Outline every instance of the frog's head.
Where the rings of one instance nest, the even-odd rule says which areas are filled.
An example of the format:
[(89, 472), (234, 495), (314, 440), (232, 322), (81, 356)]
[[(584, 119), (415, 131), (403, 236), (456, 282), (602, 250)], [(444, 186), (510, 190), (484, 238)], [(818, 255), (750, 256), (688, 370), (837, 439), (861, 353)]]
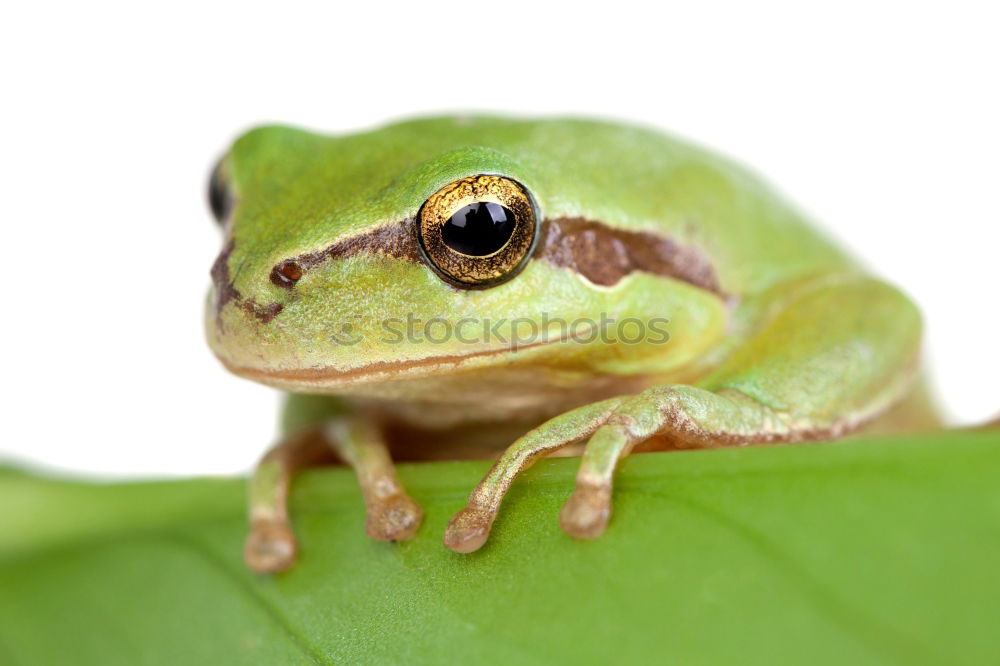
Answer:
[[(236, 373), (288, 390), (346, 392), (363, 385), (524, 364), (560, 372), (625, 374), (670, 369), (698, 355), (715, 339), (725, 317), (714, 270), (699, 250), (680, 239), (641, 228), (643, 219), (653, 219), (642, 197), (642, 168), (615, 163), (616, 154), (596, 150), (603, 143), (625, 153), (656, 135), (583, 121), (524, 121), (445, 118), (409, 122), (354, 136), (328, 137), (286, 127), (259, 127), (238, 139), (213, 173), (210, 190), (212, 209), (225, 231), (224, 248), (212, 268), (213, 288), (207, 301), (207, 334), (215, 354)], [(669, 340), (671, 354), (658, 347)], [(671, 327), (679, 317), (687, 325)]]

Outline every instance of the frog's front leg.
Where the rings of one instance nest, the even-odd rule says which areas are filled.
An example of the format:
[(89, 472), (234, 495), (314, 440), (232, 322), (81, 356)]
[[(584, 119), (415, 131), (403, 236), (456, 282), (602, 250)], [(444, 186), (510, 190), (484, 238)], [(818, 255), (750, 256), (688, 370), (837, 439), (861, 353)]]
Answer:
[(297, 553), (297, 544), (288, 518), (287, 501), (291, 480), (295, 471), (329, 455), (329, 450), (319, 431), (314, 428), (306, 428), (286, 436), (260, 460), (250, 479), (249, 486), (249, 514), (250, 530), (244, 546), (244, 561), (250, 569), (259, 573), (270, 573), (285, 570), (293, 564)]
[(364, 419), (355, 417), (335, 420), (327, 424), (324, 430), (328, 441), (341, 458), (355, 469), (366, 507), (366, 531), (369, 537), (383, 541), (397, 541), (409, 539), (419, 528), (423, 515), (422, 509), (406, 492), (398, 480), (387, 448), (377, 427)]
[(602, 534), (610, 515), (613, 472), (619, 460), (635, 445), (657, 435), (676, 447), (709, 447), (759, 442), (792, 441), (838, 436), (875, 415), (903, 396), (911, 381), (922, 327), (915, 307), (895, 289), (872, 279), (846, 277), (826, 280), (778, 295), (769, 311), (773, 313), (718, 370), (695, 385), (668, 385), (582, 407), (549, 421), (512, 444), (468, 498), (468, 506), (453, 517), (445, 532), (445, 545), (458, 552), (473, 552), (485, 543), (503, 497), (516, 475), (542, 455), (589, 437), (583, 456), (575, 490), (563, 510), (559, 521), (566, 532), (586, 539)]
[(452, 518), (445, 532), (445, 545), (458, 552), (472, 552), (485, 543), (504, 496), (517, 475), (544, 455), (587, 438), (574, 492), (561, 512), (560, 523), (566, 532), (579, 538), (591, 538), (602, 534), (610, 516), (612, 477), (618, 462), (633, 446), (667, 430), (671, 431), (677, 440), (690, 440), (691, 445), (712, 445), (712, 436), (707, 425), (698, 424), (691, 415), (709, 410), (726, 419), (731, 433), (740, 432), (747, 438), (760, 437), (762, 433), (778, 433), (784, 431), (781, 421), (762, 406), (746, 409), (748, 401), (716, 395), (691, 386), (661, 386), (636, 395), (612, 399), (586, 406), (557, 417), (524, 436), (510, 447), (471, 494), (467, 506)]
[(366, 507), (366, 533), (376, 540), (395, 541), (409, 539), (418, 529), (422, 519), (422, 510), (407, 494), (397, 479), (389, 453), (377, 427), (363, 417), (341, 413), (338, 407), (323, 398), (311, 396), (291, 396), (286, 412), (286, 430), (290, 432), (259, 463), (250, 480), (250, 530), (244, 550), (244, 559), (249, 568), (262, 574), (285, 570), (295, 562), (297, 546), (287, 512), (287, 498), (292, 476), (299, 469), (333, 454), (355, 469)]

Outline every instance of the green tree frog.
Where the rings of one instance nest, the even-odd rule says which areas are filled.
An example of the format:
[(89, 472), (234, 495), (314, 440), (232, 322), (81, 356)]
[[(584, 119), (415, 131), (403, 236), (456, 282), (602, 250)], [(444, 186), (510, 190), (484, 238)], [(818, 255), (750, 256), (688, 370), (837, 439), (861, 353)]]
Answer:
[(364, 496), (369, 537), (392, 541), (413, 537), (423, 513), (399, 482), (391, 461), (500, 455), (445, 531), (444, 544), (458, 553), (474, 552), (486, 541), (504, 495), (520, 472), (544, 455), (572, 451), (582, 454), (576, 486), (560, 514), (561, 527), (573, 537), (596, 538), (609, 523), (614, 469), (627, 453), (834, 438), (871, 424), (897, 429), (927, 424), (934, 418), (916, 380), (921, 332), (921, 315), (901, 291), (869, 275), (747, 170), (710, 152), (645, 128), (590, 120), (442, 117), (413, 120), (350, 136), (324, 136), (285, 126), (262, 126), (239, 137), (212, 173), (209, 203), (225, 234), (206, 305), (206, 332), (212, 350), (232, 373), (287, 391), (283, 437), (258, 465), (250, 480), (250, 530), (243, 555), (251, 570), (277, 572), (293, 564), (297, 548), (285, 502), (294, 470), (330, 455), (354, 467)]

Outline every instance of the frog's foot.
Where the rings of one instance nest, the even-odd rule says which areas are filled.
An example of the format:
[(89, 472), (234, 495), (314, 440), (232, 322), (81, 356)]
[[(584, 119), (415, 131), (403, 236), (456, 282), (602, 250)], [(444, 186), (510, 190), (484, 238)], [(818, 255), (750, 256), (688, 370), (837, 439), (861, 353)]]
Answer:
[(417, 531), (422, 521), (423, 512), (419, 505), (401, 490), (389, 496), (367, 502), (367, 510), (366, 533), (373, 539), (384, 541), (398, 541), (410, 539)]
[(472, 493), (465, 508), (454, 516), (445, 531), (444, 544), (455, 551), (465, 553), (477, 550), (486, 542), (504, 496), (516, 476), (539, 457), (589, 437), (583, 454), (575, 490), (561, 512), (560, 523), (564, 531), (577, 538), (595, 538), (603, 533), (610, 519), (613, 475), (619, 461), (636, 445), (658, 434), (667, 435), (674, 443), (689, 446), (715, 446), (788, 436), (787, 427), (762, 405), (738, 394), (723, 395), (688, 386), (664, 386), (650, 389), (637, 395), (620, 397), (582, 407), (555, 418), (533, 430), (510, 446)]
[(445, 545), (450, 549), (459, 553), (468, 553), (479, 549), (487, 540), (494, 520), (497, 514), (496, 510), (474, 508), (470, 506), (459, 511), (450, 521), (446, 529), (444, 540)]
[(251, 522), (250, 531), (245, 544), (244, 557), (247, 566), (253, 571), (259, 573), (272, 573), (282, 571), (288, 568), (294, 563), (297, 552), (297, 543), (287, 520), (260, 518)]
[(582, 484), (578, 483), (576, 488), (560, 513), (560, 524), (563, 530), (572, 536), (583, 539), (595, 538), (603, 534), (609, 520), (611, 512), (611, 484), (596, 485)]
[(600, 536), (604, 531), (610, 518), (613, 474), (619, 460), (635, 444), (645, 438), (645, 432), (634, 433), (625, 425), (606, 425), (597, 430), (586, 445), (577, 477), (576, 488), (560, 513), (560, 524), (564, 531), (574, 537), (588, 539)]
[(325, 432), (328, 441), (339, 456), (354, 467), (363, 495), (367, 512), (366, 532), (370, 538), (383, 541), (400, 541), (409, 539), (416, 533), (422, 521), (423, 512), (419, 505), (408, 495), (398, 480), (388, 451), (377, 429), (361, 419), (345, 419), (333, 422), (326, 427)]

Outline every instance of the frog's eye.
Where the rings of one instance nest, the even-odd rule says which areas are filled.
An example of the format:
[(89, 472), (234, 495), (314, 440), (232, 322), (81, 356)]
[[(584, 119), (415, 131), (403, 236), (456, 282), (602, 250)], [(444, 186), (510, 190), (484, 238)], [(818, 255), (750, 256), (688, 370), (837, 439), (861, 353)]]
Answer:
[(511, 278), (523, 267), (531, 251), (536, 233), (536, 218), (534, 206), (526, 190), (514, 180), (498, 176), (478, 175), (453, 182), (433, 194), (423, 205), (418, 216), (420, 241), (427, 261), (441, 277), (457, 286), (468, 288), (482, 288), (492, 286)]
[(219, 225), (224, 225), (232, 210), (233, 202), (232, 193), (228, 185), (221, 159), (213, 169), (209, 179), (207, 195), (209, 206), (216, 221)]

